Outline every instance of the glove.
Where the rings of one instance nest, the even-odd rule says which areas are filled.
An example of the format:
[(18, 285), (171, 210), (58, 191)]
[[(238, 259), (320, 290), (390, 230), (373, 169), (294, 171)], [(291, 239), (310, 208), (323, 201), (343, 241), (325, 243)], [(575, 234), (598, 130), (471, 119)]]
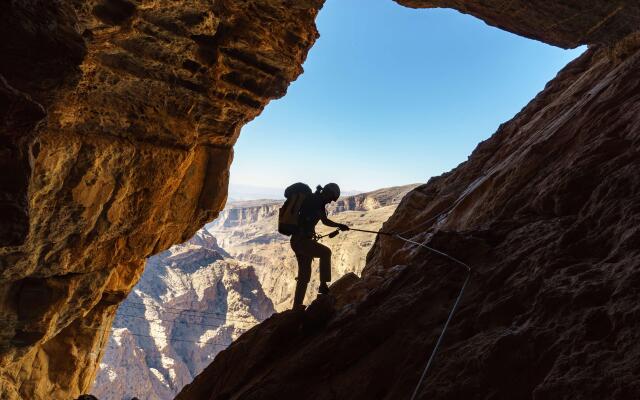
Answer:
[(338, 227), (339, 230), (342, 231), (348, 231), (350, 229), (347, 225), (343, 224), (339, 224)]

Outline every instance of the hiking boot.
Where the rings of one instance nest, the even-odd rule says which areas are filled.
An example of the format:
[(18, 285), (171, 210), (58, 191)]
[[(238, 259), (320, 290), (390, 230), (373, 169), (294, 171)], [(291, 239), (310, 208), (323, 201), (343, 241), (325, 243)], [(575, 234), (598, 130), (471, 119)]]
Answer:
[(319, 287), (318, 292), (321, 294), (329, 294), (329, 287), (328, 287), (326, 282), (322, 282)]

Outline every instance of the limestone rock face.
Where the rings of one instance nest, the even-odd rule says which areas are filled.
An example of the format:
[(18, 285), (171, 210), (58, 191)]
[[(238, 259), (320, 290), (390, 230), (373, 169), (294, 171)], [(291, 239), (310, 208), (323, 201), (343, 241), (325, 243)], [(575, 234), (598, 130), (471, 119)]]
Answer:
[[(249, 201), (232, 203), (225, 209), (215, 221), (207, 225), (222, 247), (238, 260), (251, 264), (255, 269), (265, 293), (274, 303), (276, 310), (281, 311), (291, 308), (295, 289), (297, 272), (297, 262), (289, 243), (289, 237), (277, 233), (277, 223), (278, 211), (282, 203), (278, 201)], [(379, 190), (341, 198), (336, 202), (326, 206), (332, 220), (355, 227), (374, 231), (378, 230), (394, 211), (400, 200), (415, 184)], [(323, 243), (332, 249), (332, 277), (334, 281), (348, 273), (361, 273), (365, 263), (365, 258), (375, 239), (375, 235), (360, 232), (351, 231), (341, 233), (337, 237), (321, 239)], [(312, 276), (304, 304), (308, 304), (316, 297), (319, 284), (316, 259), (313, 266)], [(327, 233), (334, 230), (319, 223), (317, 227), (318, 233)]]
[(282, 201), (272, 200), (254, 200), (250, 201), (231, 202), (220, 214), (218, 218), (207, 226), (218, 231), (226, 228), (243, 227), (265, 221), (262, 225), (266, 226), (272, 224), (275, 216), (277, 218), (278, 211), (282, 204)]
[(192, 236), (203, 224), (214, 219), (225, 203), (232, 148), (243, 125), (260, 113), (269, 100), (283, 96), (289, 83), (302, 72), (301, 65), (317, 36), (314, 20), (322, 1), (134, 0), (35, 0), (1, 2), (0, 16), (0, 165), (3, 169), (0, 190), (0, 397), (9, 399), (74, 398), (90, 386), (118, 303), (128, 294), (142, 272), (144, 259)]
[(175, 246), (148, 259), (144, 273), (135, 288), (118, 308), (105, 354), (100, 363), (100, 369), (91, 392), (101, 400), (137, 398), (152, 400), (171, 400), (182, 387), (188, 383), (211, 362), (216, 355), (242, 333), (275, 312), (272, 303), (265, 295), (251, 266), (241, 264), (229, 258), (209, 232), (203, 229), (185, 244)]
[(362, 193), (350, 196), (342, 197), (335, 202), (327, 206), (327, 211), (330, 216), (344, 211), (368, 211), (383, 207), (390, 205), (397, 205), (403, 197), (412, 189), (418, 185), (405, 185), (380, 189), (370, 192)]
[[(561, 71), (520, 113), (477, 147), (467, 162), (408, 193), (384, 227), (451, 255), (471, 265), (475, 272), (418, 397), (422, 399), (632, 399), (640, 396), (637, 362), (640, 352), (638, 325), (640, 241), (640, 96), (640, 50), (633, 34), (607, 46), (595, 45)], [(403, 399), (411, 396), (465, 277), (465, 270), (447, 258), (394, 238), (380, 236), (368, 255), (362, 279), (339, 281), (335, 300), (322, 299), (306, 311), (280, 313), (240, 337), (176, 398), (180, 400), (207, 398), (249, 400), (283, 398), (328, 399)], [(501, 9), (508, 25), (555, 9), (568, 2), (537, 2), (540, 11)], [(583, 15), (595, 13), (603, 2), (580, 2)], [(492, 2), (460, 2), (484, 12)], [(568, 26), (547, 28), (551, 36), (561, 37)], [(621, 22), (606, 30), (615, 36), (628, 27)], [(572, 36), (589, 38), (590, 31), (575, 26)], [(629, 8), (636, 3), (619, 2)]]

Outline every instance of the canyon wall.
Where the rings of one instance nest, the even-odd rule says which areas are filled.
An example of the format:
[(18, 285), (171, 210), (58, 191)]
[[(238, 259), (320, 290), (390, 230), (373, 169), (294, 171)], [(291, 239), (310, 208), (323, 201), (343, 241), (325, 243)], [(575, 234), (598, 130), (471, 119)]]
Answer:
[(73, 398), (88, 389), (94, 377), (118, 303), (124, 299), (142, 273), (144, 258), (190, 238), (205, 223), (214, 219), (225, 204), (232, 148), (244, 123), (255, 117), (271, 99), (283, 96), (290, 82), (302, 72), (301, 64), (318, 35), (314, 20), (322, 1), (259, 0), (251, 1), (205, 0), (36, 0), (1, 2), (0, 11), (0, 166), (4, 167), (0, 189), (0, 397), (10, 399)]
[(211, 229), (218, 231), (229, 228), (239, 227), (243, 227), (263, 221), (266, 221), (265, 225), (273, 222), (274, 217), (277, 218), (278, 211), (283, 201), (271, 200), (252, 200), (248, 201), (233, 202), (227, 205), (224, 210), (220, 212), (219, 217), (214, 221), (207, 225)]
[(274, 311), (272, 303), (264, 294), (253, 268), (249, 265), (238, 263), (219, 247), (215, 238), (203, 228), (189, 241), (149, 258), (142, 277), (134, 289), (118, 308), (105, 354), (100, 363), (100, 369), (91, 392), (101, 400), (120, 400), (135, 397), (147, 400), (169, 400), (211, 362), (217, 354), (248, 329), (270, 316)]
[[(480, 17), (502, 28), (560, 45), (591, 44), (589, 50), (565, 67), (525, 108), (475, 149), (468, 161), (408, 193), (383, 228), (451, 255), (473, 266), (473, 275), (422, 388), (417, 393), (418, 399), (630, 399), (640, 397), (637, 361), (640, 354), (638, 272), (640, 261), (640, 49), (638, 2), (592, 2), (554, 1), (538, 2), (401, 0), (411, 6), (451, 6)], [(362, 279), (350, 278), (332, 285), (332, 295), (318, 299), (306, 310), (280, 312), (246, 333), (213, 361), (176, 399), (262, 399), (285, 398), (326, 399), (410, 399), (467, 272), (446, 257), (395, 238), (379, 236), (368, 256)]]

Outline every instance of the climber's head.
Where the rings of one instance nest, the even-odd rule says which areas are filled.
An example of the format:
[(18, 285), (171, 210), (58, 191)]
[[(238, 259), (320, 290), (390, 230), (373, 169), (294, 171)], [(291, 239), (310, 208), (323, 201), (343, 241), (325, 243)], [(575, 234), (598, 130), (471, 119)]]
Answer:
[(323, 187), (322, 192), (323, 199), (328, 203), (332, 201), (336, 201), (340, 196), (340, 190), (339, 186), (335, 183), (328, 183)]

